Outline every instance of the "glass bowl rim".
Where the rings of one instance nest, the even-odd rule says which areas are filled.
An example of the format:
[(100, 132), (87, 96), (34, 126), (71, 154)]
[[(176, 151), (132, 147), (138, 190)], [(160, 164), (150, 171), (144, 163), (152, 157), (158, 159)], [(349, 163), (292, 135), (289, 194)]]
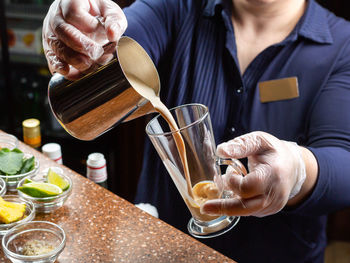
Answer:
[(6, 193), (7, 189), (7, 185), (4, 179), (0, 177), (0, 186), (2, 186), (1, 190), (0, 191), (0, 196), (4, 196)]
[[(59, 226), (59, 225), (49, 221), (41, 221), (37, 220), (39, 221), (32, 221), (19, 224), (10, 229), (3, 237), (2, 240), (2, 247), (5, 255), (8, 256), (21, 260), (35, 260), (49, 258), (53, 256), (56, 256), (63, 251), (64, 248), (66, 243), (66, 236), (65, 232), (62, 227)], [(48, 253), (37, 255), (30, 256), (22, 255), (16, 253), (9, 250), (5, 244), (5, 239), (16, 230), (21, 227), (23, 226), (35, 224), (35, 223), (46, 224), (56, 227), (59, 230), (54, 232), (60, 232), (61, 235), (62, 233), (62, 239), (59, 245), (54, 249)], [(37, 230), (43, 230), (43, 228), (39, 229)]]
[(17, 146), (18, 146), (18, 141), (19, 141), (17, 137), (14, 135), (5, 133), (1, 133), (0, 136), (0, 138), (9, 138), (9, 137), (15, 141)]

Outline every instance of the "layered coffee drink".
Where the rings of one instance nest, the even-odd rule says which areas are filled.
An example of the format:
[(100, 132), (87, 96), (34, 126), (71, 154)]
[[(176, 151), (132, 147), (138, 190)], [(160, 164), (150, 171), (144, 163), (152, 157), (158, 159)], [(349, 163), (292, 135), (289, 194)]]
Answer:
[(193, 194), (194, 198), (195, 204), (188, 202), (188, 206), (189, 204), (191, 206), (190, 210), (193, 215), (197, 220), (206, 221), (210, 221), (215, 219), (219, 217), (220, 216), (213, 216), (205, 214), (200, 213), (200, 205), (201, 205), (207, 201), (212, 199), (216, 199), (220, 198), (221, 193), (220, 192), (216, 185), (213, 181), (203, 181), (194, 185), (192, 189)]

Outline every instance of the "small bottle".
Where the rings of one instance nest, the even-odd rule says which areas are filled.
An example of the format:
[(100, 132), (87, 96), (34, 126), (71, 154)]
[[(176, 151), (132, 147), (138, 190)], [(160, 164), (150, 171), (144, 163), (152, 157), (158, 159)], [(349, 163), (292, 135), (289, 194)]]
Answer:
[(55, 143), (48, 143), (42, 146), (42, 150), (43, 154), (56, 162), (56, 163), (61, 164), (63, 163), (62, 156), (61, 147), (59, 144)]
[(101, 153), (92, 153), (88, 155), (87, 164), (87, 178), (100, 185), (107, 189), (108, 189), (107, 180), (107, 176), (106, 161), (103, 154)]
[(22, 122), (23, 134), (23, 141), (30, 146), (37, 149), (41, 146), (41, 137), (40, 126), (40, 122), (38, 119), (30, 118), (32, 119), (27, 119)]

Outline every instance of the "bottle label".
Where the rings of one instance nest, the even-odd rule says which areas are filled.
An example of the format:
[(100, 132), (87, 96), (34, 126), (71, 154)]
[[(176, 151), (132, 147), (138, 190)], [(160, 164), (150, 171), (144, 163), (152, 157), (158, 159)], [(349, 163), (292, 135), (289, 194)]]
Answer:
[(62, 156), (59, 157), (54, 159), (53, 159), (56, 163), (61, 164), (63, 164), (62, 160)]
[(32, 137), (32, 138), (25, 136), (23, 136), (23, 141), (27, 144), (35, 148), (35, 147), (39, 147), (41, 144), (41, 136), (39, 135), (40, 136)]
[(87, 178), (95, 182), (95, 183), (99, 183), (103, 182), (107, 180), (107, 173), (106, 164), (100, 167), (94, 167), (87, 165)]

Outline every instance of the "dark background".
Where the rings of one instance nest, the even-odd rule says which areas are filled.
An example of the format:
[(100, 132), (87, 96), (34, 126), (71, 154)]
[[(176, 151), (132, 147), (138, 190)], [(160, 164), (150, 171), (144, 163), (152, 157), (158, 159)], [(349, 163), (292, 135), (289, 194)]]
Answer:
[[(0, 64), (0, 129), (12, 134), (22, 140), (22, 131), (21, 122), (27, 118), (38, 118), (41, 122), (42, 143), (55, 142), (61, 144), (64, 164), (82, 175), (86, 175), (86, 160), (89, 153), (94, 152), (100, 152), (104, 154), (107, 160), (108, 174), (108, 186), (111, 191), (132, 202), (134, 197), (139, 174), (142, 162), (143, 146), (145, 135), (144, 128), (148, 117), (144, 117), (122, 124), (92, 142), (84, 142), (75, 139), (63, 131), (51, 115), (46, 97), (47, 91), (47, 86), (50, 76), (43, 56), (34, 56), (10, 54), (7, 49), (7, 39), (6, 28), (8, 24), (19, 23), (33, 24), (37, 23), (41, 24), (49, 5), (53, 1), (45, 0), (0, 0), (0, 34), (2, 42), (2, 48)], [(349, 224), (350, 220), (349, 211), (345, 210), (330, 216), (329, 236), (331, 239), (350, 240), (350, 231)], [(343, 18), (350, 20), (350, 5), (348, 0), (318, 0), (319, 3)], [(122, 7), (132, 4), (132, 0), (115, 1)]]

